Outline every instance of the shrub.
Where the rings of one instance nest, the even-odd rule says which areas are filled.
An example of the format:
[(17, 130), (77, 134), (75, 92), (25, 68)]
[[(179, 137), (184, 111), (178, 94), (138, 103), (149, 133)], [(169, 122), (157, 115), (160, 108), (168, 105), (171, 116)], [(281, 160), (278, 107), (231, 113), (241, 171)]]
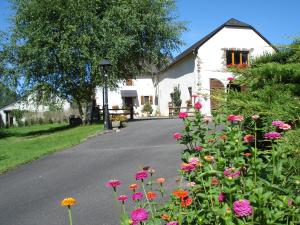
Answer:
[(150, 102), (146, 102), (143, 107), (142, 112), (143, 112), (147, 113), (152, 114), (153, 110), (152, 105), (151, 106)]

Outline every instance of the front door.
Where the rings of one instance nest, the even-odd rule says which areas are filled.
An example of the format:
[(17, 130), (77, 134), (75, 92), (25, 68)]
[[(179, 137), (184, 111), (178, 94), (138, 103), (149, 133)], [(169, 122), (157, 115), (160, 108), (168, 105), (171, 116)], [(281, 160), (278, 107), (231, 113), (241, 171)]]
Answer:
[(125, 108), (129, 108), (133, 106), (133, 97), (126, 97), (125, 96), (124, 101)]
[(211, 110), (217, 109), (219, 107), (219, 103), (218, 98), (222, 91), (224, 92), (224, 86), (222, 82), (217, 79), (212, 79), (214, 78), (210, 79), (210, 94)]

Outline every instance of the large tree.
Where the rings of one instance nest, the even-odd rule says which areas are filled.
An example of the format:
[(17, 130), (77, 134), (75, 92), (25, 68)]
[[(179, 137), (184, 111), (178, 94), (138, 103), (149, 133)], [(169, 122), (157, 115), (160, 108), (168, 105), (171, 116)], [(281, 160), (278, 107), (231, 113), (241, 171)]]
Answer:
[(105, 58), (109, 59), (113, 65), (110, 72), (110, 86), (115, 85), (119, 80), (134, 77), (148, 69), (150, 65), (163, 65), (172, 51), (176, 50), (181, 43), (179, 36), (184, 29), (184, 24), (176, 21), (174, 0), (49, 0), (12, 0), (13, 7), (16, 12), (10, 45), (12, 59), (9, 66), (13, 66), (24, 79), (29, 89), (37, 88), (44, 93), (49, 93), (77, 103), (83, 115), (81, 104), (89, 101), (95, 90), (96, 86), (101, 86), (103, 82), (103, 76), (100, 71), (99, 62)]

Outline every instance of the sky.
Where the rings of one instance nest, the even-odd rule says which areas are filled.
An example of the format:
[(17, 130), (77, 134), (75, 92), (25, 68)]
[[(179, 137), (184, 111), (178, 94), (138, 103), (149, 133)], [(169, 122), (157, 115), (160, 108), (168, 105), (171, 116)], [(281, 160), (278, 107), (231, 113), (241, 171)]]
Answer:
[[(187, 22), (188, 31), (184, 32), (181, 39), (186, 43), (181, 48), (181, 52), (196, 42), (216, 28), (231, 18), (233, 18), (249, 24), (254, 27), (275, 46), (290, 43), (296, 36), (300, 37), (300, 0), (176, 0), (178, 20)], [(7, 31), (10, 26), (10, 17), (13, 16), (13, 12), (9, 8), (9, 4), (8, 0), (0, 0), (0, 30), (5, 30)], [(175, 57), (179, 52), (174, 52)]]

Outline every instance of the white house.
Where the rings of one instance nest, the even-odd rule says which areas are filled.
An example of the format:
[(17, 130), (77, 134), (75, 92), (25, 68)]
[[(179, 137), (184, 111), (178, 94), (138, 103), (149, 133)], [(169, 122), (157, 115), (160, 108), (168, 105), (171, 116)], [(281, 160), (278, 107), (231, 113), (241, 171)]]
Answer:
[[(269, 41), (258, 32), (255, 28), (250, 25), (235, 19), (230, 19), (180, 54), (167, 66), (162, 70), (158, 72), (146, 74), (125, 82), (121, 82), (116, 90), (109, 90), (108, 97), (109, 108), (113, 108), (117, 106), (121, 108), (133, 106), (137, 116), (142, 116), (142, 109), (148, 101), (152, 106), (154, 115), (169, 116), (169, 104), (171, 101), (170, 93), (172, 93), (175, 87), (179, 86), (181, 93), (182, 107), (185, 107), (187, 102), (192, 100), (192, 95), (196, 94), (202, 96), (196, 101), (201, 101), (202, 105), (202, 113), (206, 115), (211, 115), (211, 109), (214, 104), (210, 97), (212, 92), (217, 88), (225, 90), (229, 82), (226, 78), (234, 76), (226, 67), (234, 65), (248, 66), (251, 59), (266, 53), (272, 53), (276, 51)], [(102, 89), (96, 90), (96, 103), (101, 107), (103, 102)], [(1, 108), (0, 113), (4, 119), (4, 110), (8, 110), (8, 108)], [(11, 105), (10, 108), (16, 108), (16, 105)]]
[[(258, 32), (255, 28), (250, 25), (235, 19), (230, 19), (180, 54), (165, 68), (155, 74), (140, 76), (137, 79), (128, 81), (120, 85), (118, 89), (109, 92), (109, 109), (114, 105), (121, 107), (133, 105), (136, 111), (140, 116), (144, 104), (149, 101), (153, 107), (155, 112), (160, 112), (160, 116), (169, 116), (169, 104), (171, 101), (170, 93), (172, 93), (175, 87), (179, 86), (181, 93), (182, 107), (186, 107), (186, 102), (191, 100), (194, 94), (206, 96), (198, 99), (203, 104), (202, 113), (206, 115), (211, 115), (211, 109), (214, 104), (210, 98), (211, 93), (217, 88), (222, 88), (225, 90), (229, 81), (226, 79), (234, 75), (227, 70), (228, 65), (241, 65), (245, 66), (249, 65), (251, 59), (266, 53), (273, 53), (275, 50), (269, 41)], [(102, 90), (97, 92), (97, 104), (102, 106)]]

